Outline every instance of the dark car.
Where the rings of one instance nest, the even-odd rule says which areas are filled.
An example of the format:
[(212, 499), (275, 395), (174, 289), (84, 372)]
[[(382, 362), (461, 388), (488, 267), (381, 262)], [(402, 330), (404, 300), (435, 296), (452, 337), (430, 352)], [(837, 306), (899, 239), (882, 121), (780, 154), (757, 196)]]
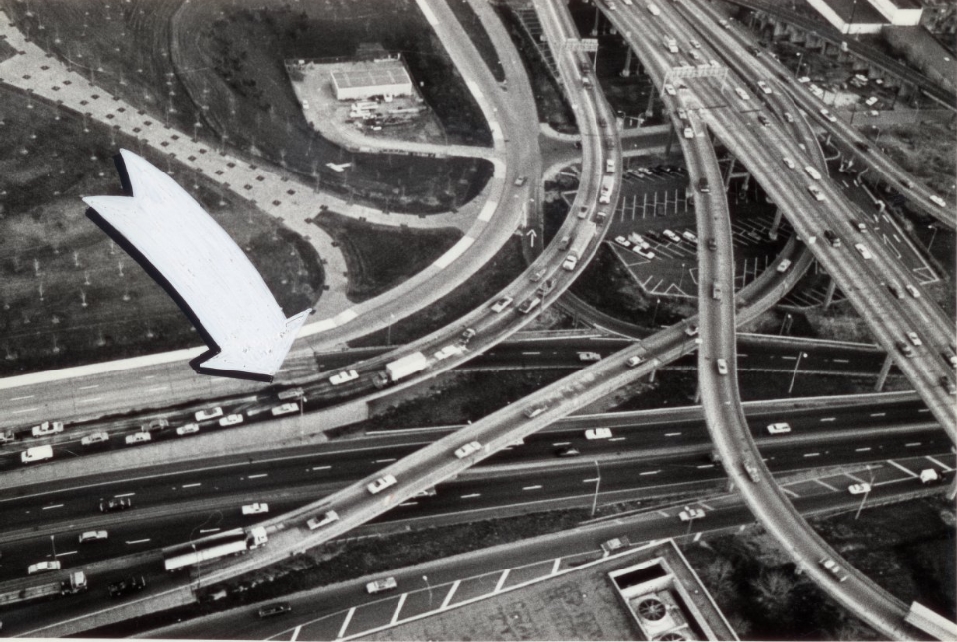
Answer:
[(707, 242), (707, 246), (710, 251), (715, 251), (717, 250), (717, 246), (716, 239), (714, 238), (708, 238)]
[(125, 510), (131, 508), (132, 502), (129, 497), (116, 497), (108, 500), (101, 499), (99, 505), (100, 512), (109, 512)]
[(557, 456), (562, 457), (572, 457), (580, 455), (580, 451), (574, 448), (567, 447), (556, 452)]
[(828, 229), (824, 231), (824, 235), (828, 242), (834, 247), (841, 247), (841, 239), (832, 231)]
[(122, 581), (108, 585), (108, 592), (111, 597), (120, 597), (127, 594), (143, 590), (146, 586), (146, 581), (144, 576), (132, 576)]
[(290, 604), (285, 602), (267, 605), (262, 607), (258, 611), (258, 616), (262, 618), (274, 616), (289, 612), (293, 609)]
[(866, 152), (870, 151), (870, 146), (866, 143), (862, 141), (855, 141), (854, 145), (860, 150)]

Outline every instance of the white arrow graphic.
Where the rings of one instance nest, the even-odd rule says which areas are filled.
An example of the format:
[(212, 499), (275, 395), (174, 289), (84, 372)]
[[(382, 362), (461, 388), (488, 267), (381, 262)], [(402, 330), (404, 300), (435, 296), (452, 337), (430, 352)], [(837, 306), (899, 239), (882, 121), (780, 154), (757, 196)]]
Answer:
[(530, 238), (530, 247), (534, 247), (535, 243), (535, 239), (537, 235), (536, 231), (533, 229), (526, 231), (526, 235)]
[(187, 307), (207, 337), (210, 350), (195, 361), (199, 369), (224, 375), (271, 379), (280, 367), (298, 332), (312, 310), (306, 310), (287, 319), (259, 273), (236, 243), (185, 190), (166, 174), (135, 154), (121, 149), (121, 155), (132, 196), (95, 196), (82, 198), (102, 219), (139, 252), (151, 268), (155, 270)]

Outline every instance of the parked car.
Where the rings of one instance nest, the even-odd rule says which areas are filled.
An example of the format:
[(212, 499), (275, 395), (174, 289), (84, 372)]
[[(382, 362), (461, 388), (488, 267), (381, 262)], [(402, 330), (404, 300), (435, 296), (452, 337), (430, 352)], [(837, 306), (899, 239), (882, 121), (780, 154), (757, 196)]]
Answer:
[(774, 423), (767, 426), (767, 430), (769, 434), (782, 434), (791, 432), (791, 427), (788, 423), (784, 422)]
[(242, 506), (241, 511), (243, 515), (250, 515), (265, 514), (269, 512), (269, 508), (268, 503), (257, 502), (252, 504)]
[(382, 579), (376, 580), (367, 584), (366, 589), (369, 594), (373, 594), (397, 588), (397, 580), (393, 577), (388, 577)]
[(289, 603), (283, 602), (268, 605), (261, 607), (258, 611), (258, 616), (262, 618), (275, 616), (292, 611), (292, 607)]
[(109, 433), (102, 431), (95, 432), (83, 437), (81, 441), (81, 446), (87, 446), (105, 442), (109, 440)]

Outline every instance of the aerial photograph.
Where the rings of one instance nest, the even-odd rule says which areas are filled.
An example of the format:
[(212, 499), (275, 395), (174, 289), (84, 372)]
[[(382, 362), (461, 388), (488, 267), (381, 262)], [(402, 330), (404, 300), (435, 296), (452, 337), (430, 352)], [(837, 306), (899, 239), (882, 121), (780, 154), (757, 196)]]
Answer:
[(0, 637), (276, 641), (957, 640), (957, 0), (0, 0)]

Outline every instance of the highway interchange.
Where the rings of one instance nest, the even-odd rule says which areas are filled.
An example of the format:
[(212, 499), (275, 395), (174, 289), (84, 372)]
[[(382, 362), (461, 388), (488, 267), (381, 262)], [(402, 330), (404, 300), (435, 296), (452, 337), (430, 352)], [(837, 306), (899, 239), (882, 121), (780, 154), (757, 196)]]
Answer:
[[(908, 283), (899, 263), (879, 244), (870, 244), (872, 259), (856, 253), (850, 223), (859, 213), (827, 179), (816, 184), (836, 210), (821, 213), (806, 189), (806, 178), (781, 170), (781, 156), (804, 157), (793, 136), (811, 147), (809, 161), (827, 173), (810, 124), (800, 117), (789, 132), (772, 117), (799, 111), (784, 95), (784, 86), (711, 21), (691, 25), (683, 11), (664, 6), (660, 21), (685, 44), (696, 36), (712, 44), (732, 69), (719, 87), (715, 78), (685, 78), (686, 88), (665, 104), (687, 108), (694, 137), (681, 140), (693, 186), (704, 176), (713, 187), (723, 184), (709, 133), (713, 132), (756, 176), (804, 240), (787, 246), (796, 265), (786, 277), (771, 269), (735, 295), (727, 204), (720, 190), (696, 194), (699, 238), (718, 240), (715, 252), (699, 243), (699, 341), (686, 332), (694, 318), (636, 342), (607, 342), (601, 360), (455, 432), (421, 431), (405, 446), (337, 453), (334, 475), (327, 454), (275, 450), (254, 470), (251, 458), (244, 473), (205, 473), (151, 487), (139, 479), (136, 494), (151, 498), (128, 515), (151, 519), (216, 514), (199, 525), (170, 527), (169, 543), (194, 538), (195, 532), (241, 525), (236, 508), (253, 488), (271, 501), (269, 547), (202, 572), (203, 585), (236, 576), (347, 533), (371, 521), (435, 518), (449, 513), (507, 508), (509, 499), (542, 489), (550, 501), (591, 497), (564, 469), (590, 468), (584, 457), (602, 461), (602, 495), (687, 483), (689, 470), (700, 483), (725, 479), (713, 462), (704, 461), (711, 449), (697, 419), (696, 441), (684, 443), (686, 429), (661, 428), (660, 448), (687, 447), (689, 453), (625, 456), (627, 437), (601, 443), (581, 440), (581, 424), (561, 434), (561, 418), (697, 350), (704, 416), (725, 468), (756, 516), (775, 534), (825, 589), (834, 594), (834, 583), (812, 561), (824, 546), (816, 540), (799, 553), (792, 538), (798, 533), (813, 534), (769, 475), (807, 467), (808, 445), (795, 435), (773, 442), (759, 424), (748, 430), (737, 392), (735, 328), (771, 306), (809, 267), (812, 256), (822, 263), (868, 322), (875, 337), (916, 388), (926, 407), (894, 404), (890, 419), (858, 424), (875, 433), (874, 442), (815, 434), (828, 448), (814, 466), (873, 461), (870, 448), (885, 449), (889, 458), (915, 455), (935, 459), (941, 473), (951, 473), (952, 459), (940, 427), (954, 440), (953, 398), (939, 383), (954, 374), (942, 356), (950, 347), (953, 324), (928, 296), (898, 300), (875, 283), (884, 273)], [(331, 406), (344, 402), (367, 404), (458, 366), (502, 368), (520, 359), (520, 367), (575, 368), (580, 347), (566, 344), (549, 354), (501, 343), (530, 323), (567, 289), (579, 272), (561, 267), (566, 255), (552, 244), (532, 263), (521, 279), (453, 324), (415, 342), (381, 354), (347, 353), (325, 359), (315, 352), (321, 341), (291, 356), (276, 389), (302, 384), (307, 397)], [(598, 203), (607, 160), (621, 168), (621, 153), (613, 115), (596, 85), (582, 88), (581, 74), (591, 61), (576, 47), (577, 31), (563, 5), (542, 2), (536, 5), (583, 136), (582, 183), (570, 212), (588, 214), (568, 217), (558, 235), (590, 234), (580, 265), (596, 253), (607, 227), (600, 212), (614, 210), (621, 173), (616, 171), (609, 205)], [(643, 6), (607, 12), (661, 87), (674, 64), (663, 52), (652, 22), (638, 19)], [(92, 591), (61, 619), (23, 632), (35, 635), (56, 635), (117, 621), (148, 609), (147, 598), (99, 609), (91, 619), (78, 617), (96, 601)], [(468, 327), (475, 331), (464, 349), (395, 387), (379, 390), (371, 381), (387, 363), (416, 352), (432, 354), (455, 342)], [(893, 616), (900, 608), (858, 599), (879, 591), (858, 573), (856, 582), (840, 588), (838, 599), (891, 637), (912, 636)], [(499, 91), (465, 36), (452, 56), (505, 112), (522, 112), (515, 102), (528, 79), (510, 82), (508, 92)], [(43, 518), (82, 520), (93, 507), (88, 490), (54, 490), (44, 490)], [(514, 184), (517, 176), (540, 172), (533, 146), (507, 145), (502, 199), (527, 197), (528, 190)], [(739, 110), (733, 87), (755, 86), (734, 74), (764, 77), (774, 88), (770, 125), (760, 123), (755, 109)], [(128, 541), (151, 545), (138, 561), (155, 563), (159, 554), (146, 526), (136, 526), (98, 551), (107, 558), (130, 553)], [(247, 383), (198, 391), (183, 380), (182, 401), (235, 394), (241, 404), (269, 406)], [(51, 409), (29, 405), (62, 383), (26, 382), (5, 392), (25, 417)], [(151, 584), (150, 597), (186, 603), (197, 585), (169, 577)], [(156, 384), (115, 371), (102, 373), (104, 384), (77, 373), (83, 383), (128, 392)], [(457, 36), (443, 31), (456, 22), (442, 2), (419, 3), (446, 44)], [(75, 399), (56, 416), (84, 418), (118, 408), (119, 394), (81, 411)], [(924, 337), (925, 348), (914, 358), (901, 358), (897, 344), (912, 328)], [(386, 496), (369, 496), (364, 485), (388, 472), (401, 480)], [(317, 533), (303, 527), (305, 518), (334, 507), (340, 519)], [(762, 485), (750, 484), (739, 459), (743, 444), (767, 479)], [(17, 497), (3, 497), (11, 524), (36, 522)], [(342, 368), (355, 368), (361, 376), (343, 387), (333, 386), (327, 378)], [(183, 461), (192, 446), (185, 439), (167, 448), (168, 461)], [(813, 99), (791, 84), (787, 92), (814, 118)], [(502, 142), (528, 128), (508, 118), (500, 120)], [(829, 246), (821, 233), (829, 225), (848, 241), (842, 250)], [(478, 441), (479, 451), (461, 460), (450, 455), (458, 446)], [(118, 481), (92, 484), (104, 495), (124, 495)], [(135, 370), (139, 378), (157, 377), (168, 365), (149, 365)], [(117, 576), (123, 566), (90, 556), (89, 562)], [(538, 295), (537, 311), (521, 315), (514, 308)], [(894, 426), (895, 413), (920, 414), (920, 421)], [(108, 464), (125, 456), (119, 449), (90, 458)], [(167, 390), (157, 390), (143, 403), (146, 409), (169, 397)], [(836, 124), (831, 129), (853, 148), (855, 134)], [(900, 182), (899, 169), (877, 163), (874, 169)], [(24, 555), (46, 552), (45, 542), (23, 544)], [(514, 306), (502, 314), (489, 306), (507, 296)], [(391, 308), (384, 308), (372, 326), (385, 327)], [(556, 457), (557, 450), (577, 449), (582, 457)], [(82, 523), (116, 524), (116, 518), (88, 518)], [(441, 483), (439, 495), (415, 498)], [(529, 152), (529, 159), (510, 156), (516, 147)], [(623, 367), (634, 356), (644, 360), (637, 368)], [(829, 410), (820, 410), (810, 421), (823, 422)], [(717, 359), (725, 359), (728, 373), (718, 373)], [(288, 456), (299, 464), (294, 471), (283, 465)], [(17, 486), (41, 480), (21, 475)], [(759, 107), (758, 93), (751, 93), (749, 107)], [(148, 412), (124, 421), (134, 427)], [(481, 473), (500, 466), (514, 472)], [(402, 308), (407, 315), (420, 300)], [(49, 531), (63, 532), (55, 521)], [(866, 369), (877, 369), (879, 356)]]

